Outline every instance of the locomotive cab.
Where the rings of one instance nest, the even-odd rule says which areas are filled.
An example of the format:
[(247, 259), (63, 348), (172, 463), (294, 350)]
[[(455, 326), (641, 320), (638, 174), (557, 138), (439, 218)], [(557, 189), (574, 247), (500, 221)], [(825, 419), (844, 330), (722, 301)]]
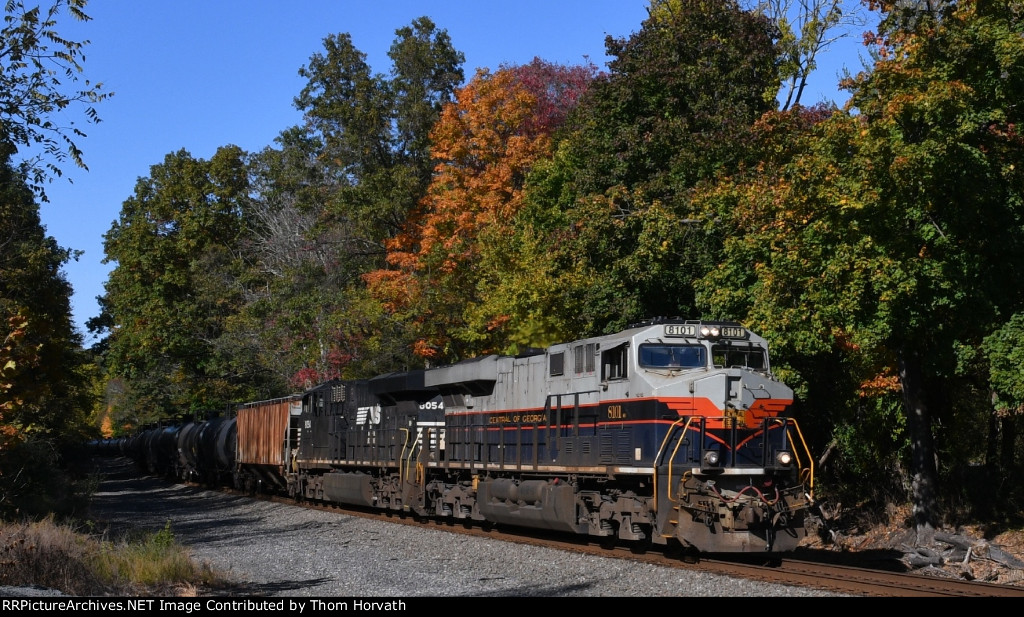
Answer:
[(767, 341), (733, 322), (681, 322), (655, 322), (637, 338), (636, 369), (640, 376), (632, 388), (649, 387), (662, 409), (658, 419), (672, 420), (659, 431), (660, 446), (653, 462), (660, 488), (657, 496), (671, 505), (672, 515), (659, 506), (659, 521), (664, 530), (684, 544), (705, 552), (745, 552), (761, 545), (765, 551), (784, 551), (793, 549), (804, 534), (801, 522), (813, 496), (813, 462), (794, 419), (784, 416), (793, 399), (792, 390), (774, 378), (770, 370)]

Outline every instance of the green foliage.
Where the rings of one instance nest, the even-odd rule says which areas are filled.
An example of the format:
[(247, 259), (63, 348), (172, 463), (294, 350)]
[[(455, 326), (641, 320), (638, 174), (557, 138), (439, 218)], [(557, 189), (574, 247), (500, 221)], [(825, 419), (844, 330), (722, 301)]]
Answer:
[(854, 413), (845, 418), (838, 418), (831, 435), (833, 454), (819, 470), (827, 479), (843, 478), (842, 482), (830, 481), (825, 483), (826, 488), (821, 497), (827, 496), (828, 501), (850, 505), (881, 504), (904, 501), (909, 493), (910, 475), (907, 466), (911, 444), (904, 419), (902, 402), (899, 395), (888, 394), (859, 399), (854, 409)]
[(365, 242), (379, 243), (397, 232), (417, 200), (423, 195), (433, 166), (428, 152), (429, 134), (444, 105), (452, 100), (455, 89), (463, 80), (463, 54), (453, 48), (446, 31), (437, 29), (428, 17), (420, 17), (409, 26), (398, 29), (388, 56), (394, 61), (390, 76), (372, 73), (364, 53), (355, 48), (348, 33), (330, 35), (324, 39), (324, 53), (314, 54), (299, 75), (309, 81), (295, 100), (296, 107), (303, 112), (307, 130), (321, 141), (324, 149), (317, 155), (329, 173), (331, 195), (328, 213), (349, 227), (355, 237)]
[(65, 520), (81, 515), (87, 506), (89, 479), (79, 476), (67, 467), (56, 439), (48, 439), (30, 434), (17, 443), (7, 444), (0, 459), (0, 520), (39, 520), (51, 515)]
[(0, 32), (0, 141), (28, 153), (40, 148), (42, 153), (32, 154), (20, 166), (31, 183), (30, 188), (46, 202), (44, 181), (63, 174), (61, 164), (69, 159), (83, 170), (87, 168), (76, 140), (87, 136), (71, 121), (57, 119), (59, 115), (73, 105), (81, 105), (87, 123), (96, 123), (100, 121), (94, 106), (112, 95), (102, 91), (102, 84), (85, 80), (82, 90), (69, 90), (67, 86), (78, 82), (83, 71), (84, 49), (89, 41), (77, 42), (61, 37), (56, 29), (58, 18), (64, 8), (75, 20), (86, 21), (91, 19), (83, 12), (88, 0), (53, 0), (45, 12), (38, 6), (28, 8), (22, 0), (9, 0), (5, 5), (4, 25)]
[(572, 133), (567, 143), (574, 168), (574, 187), (578, 195), (601, 195), (614, 186), (625, 186), (651, 200), (662, 200), (674, 207), (684, 207), (686, 191), (700, 180), (731, 169), (744, 155), (743, 145), (751, 123), (764, 112), (775, 107), (774, 95), (778, 87), (774, 27), (765, 17), (743, 11), (733, 0), (683, 3), (668, 15), (648, 18), (640, 30), (627, 39), (606, 39), (606, 50), (611, 57), (608, 77), (593, 86), (570, 120)]
[(763, 94), (778, 87), (772, 26), (761, 16), (744, 12), (732, 1), (677, 3), (671, 11), (653, 12), (641, 30), (626, 40), (608, 38), (609, 73), (595, 81), (569, 117), (551, 162), (537, 164), (526, 183), (524, 208), (514, 221), (514, 236), (505, 241), (497, 237), (495, 255), (513, 254), (503, 268), (496, 257), (487, 263), (498, 281), (488, 293), (497, 310), (509, 315), (511, 340), (519, 345), (534, 345), (574, 336), (610, 331), (651, 315), (695, 315), (692, 283), (716, 262), (721, 239), (689, 224), (689, 192), (701, 182), (733, 169), (744, 160), (751, 122), (770, 107)]
[[(888, 37), (874, 69), (849, 83), (858, 114), (838, 113), (804, 126), (783, 115), (762, 120), (758, 141), (762, 163), (748, 174), (726, 179), (699, 197), (701, 217), (709, 228), (724, 230), (724, 259), (698, 286), (698, 301), (712, 314), (731, 313), (767, 336), (792, 365), (815, 366), (815, 361), (797, 359), (839, 354), (863, 396), (879, 401), (903, 391), (907, 438), (914, 446), (904, 460), (922, 510), (930, 509), (928, 493), (919, 491), (936, 484), (932, 439), (936, 437), (940, 461), (961, 462), (964, 432), (948, 443), (930, 422), (931, 413), (949, 425), (968, 425), (957, 418), (976, 418), (977, 407), (949, 393), (970, 391), (973, 376), (950, 382), (964, 357), (956, 350), (977, 346), (1005, 314), (1018, 311), (1021, 300), (1021, 226), (1020, 141), (1015, 132), (1017, 79), (1021, 72), (1020, 15), (986, 4), (947, 5), (941, 18), (927, 12), (882, 22)], [(811, 406), (829, 409), (833, 426), (846, 426), (866, 408), (865, 421), (894, 428), (888, 404), (835, 409), (835, 398)], [(874, 463), (854, 442), (880, 444), (877, 434), (851, 440), (845, 455), (866, 460), (851, 467), (857, 473)], [(809, 392), (819, 391), (814, 374), (805, 374)]]
[(1020, 313), (1014, 315), (997, 330), (985, 338), (981, 348), (988, 362), (989, 382), (995, 398), (994, 402), (996, 411), (1005, 414), (1021, 414), (1024, 410), (1024, 373), (1021, 369), (1024, 364), (1024, 314)]
[(3, 338), (0, 347), (0, 444), (30, 434), (73, 441), (88, 433), (87, 418), (93, 407), (89, 379), (85, 367), (89, 360), (81, 349), (81, 335), (75, 331), (71, 318), (70, 298), (72, 290), (61, 270), (63, 265), (76, 256), (72, 251), (59, 247), (54, 239), (46, 234), (39, 217), (39, 207), (20, 173), (13, 169), (5, 156), (0, 163), (0, 308)]
[[(69, 134), (54, 117), (72, 103), (101, 101), (97, 86), (71, 94), (64, 91), (58, 74), (66, 70), (65, 77), (76, 82), (82, 44), (62, 39), (55, 30), (55, 16), (65, 4), (74, 16), (85, 19), (82, 0), (56, 1), (46, 14), (12, 0), (5, 7), (4, 27), (0, 31), (0, 516), (36, 516), (46, 512), (62, 512), (75, 507), (75, 483), (59, 471), (59, 451), (65, 444), (81, 442), (98, 434), (88, 421), (96, 401), (93, 389), (97, 375), (89, 357), (81, 348), (81, 335), (75, 331), (71, 315), (71, 287), (60, 269), (78, 254), (57, 244), (41, 224), (37, 196), (45, 200), (42, 184), (47, 175), (61, 175), (59, 164), (68, 157), (82, 166), (81, 153), (70, 136), (85, 136), (73, 127)], [(12, 161), (18, 149), (39, 148), (42, 153), (15, 166)], [(95, 121), (95, 114), (90, 107), (85, 114)]]
[(241, 309), (242, 295), (234, 280), (246, 269), (237, 254), (246, 226), (247, 176), (242, 152), (234, 147), (221, 148), (210, 161), (195, 160), (185, 150), (166, 157), (163, 164), (151, 167), (151, 177), (140, 179), (133, 197), (124, 202), (121, 216), (105, 236), (106, 260), (118, 262), (106, 286), (104, 306), (116, 326), (108, 338), (107, 365), (110, 377), (119, 376), (127, 383), (123, 400), (115, 403), (118, 421), (136, 425), (192, 410), (217, 408), (236, 400), (255, 376), (232, 374), (230, 357), (220, 356), (217, 341), (224, 334), (227, 320)]
[(860, 36), (864, 22), (861, 3), (857, 0), (802, 0), (798, 3), (788, 0), (741, 0), (741, 4), (765, 15), (775, 23), (780, 30), (777, 45), (779, 52), (779, 70), (785, 96), (781, 98), (780, 110), (788, 110), (800, 105), (810, 76), (818, 68), (818, 57), (837, 41), (848, 36)]
[(146, 546), (159, 551), (167, 550), (175, 545), (175, 537), (171, 529), (171, 522), (169, 519), (165, 524), (164, 528), (150, 536), (145, 543)]
[[(255, 205), (260, 217), (254, 257), (264, 264), (266, 285), (247, 308), (246, 323), (260, 325), (284, 356), (275, 366), (285, 366), (293, 387), (303, 387), (341, 375), (365, 376), (409, 365), (413, 360), (406, 322), (388, 316), (366, 293), (361, 276), (384, 265), (385, 243), (404, 226), (408, 213), (425, 194), (432, 170), (429, 133), (463, 78), (463, 54), (454, 49), (447, 34), (424, 16), (398, 30), (388, 55), (394, 63), (389, 75), (372, 73), (363, 53), (355, 48), (348, 34), (331, 35), (324, 40), (324, 52), (313, 55), (300, 74), (309, 80), (296, 100), (296, 107), (304, 113), (305, 127), (282, 134), (280, 152), (266, 151), (258, 157), (260, 190)], [(288, 245), (287, 239), (301, 238), (301, 244)]]

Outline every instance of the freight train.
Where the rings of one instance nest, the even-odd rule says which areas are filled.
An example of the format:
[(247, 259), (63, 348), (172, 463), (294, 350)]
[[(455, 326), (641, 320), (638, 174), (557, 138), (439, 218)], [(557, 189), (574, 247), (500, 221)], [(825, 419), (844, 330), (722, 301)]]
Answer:
[(238, 405), (234, 415), (153, 428), (117, 442), (116, 450), (132, 456), (153, 473), (258, 492), (286, 494), (295, 499), (363, 507), (452, 522), (541, 529), (595, 537), (612, 542), (678, 546), (699, 553), (785, 553), (798, 547), (814, 502), (814, 462), (796, 420), (788, 415), (794, 392), (772, 374), (767, 341), (738, 323), (659, 318), (636, 324), (618, 333), (583, 339), (516, 356), (489, 355), (448, 366), (388, 374), (369, 379), (331, 381), (287, 397)]

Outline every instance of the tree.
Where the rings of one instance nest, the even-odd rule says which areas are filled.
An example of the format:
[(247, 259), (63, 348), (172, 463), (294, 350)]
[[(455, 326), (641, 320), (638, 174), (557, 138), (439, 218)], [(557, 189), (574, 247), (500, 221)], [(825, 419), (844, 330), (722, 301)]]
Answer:
[(21, 171), (10, 164), (11, 147), (0, 145), (0, 516), (40, 514), (60, 510), (59, 494), (65, 487), (57, 468), (64, 447), (75, 446), (96, 435), (88, 420), (95, 401), (91, 388), (96, 375), (71, 318), (71, 288), (60, 269), (75, 253), (59, 246), (40, 223), (38, 204)]
[(817, 68), (818, 55), (826, 50), (836, 42), (852, 34), (851, 29), (863, 26), (866, 22), (856, 6), (858, 0), (796, 0), (744, 0), (744, 5), (769, 17), (779, 28), (780, 74), (785, 95), (780, 104), (780, 109), (787, 110), (800, 104), (809, 77)]
[(335, 193), (329, 208), (336, 220), (356, 227), (356, 237), (365, 238), (364, 252), (376, 248), (376, 256), (383, 256), (382, 241), (397, 233), (407, 213), (422, 195), (430, 178), (431, 165), (427, 146), (431, 127), (463, 78), (461, 65), (465, 57), (453, 48), (446, 31), (437, 29), (429, 18), (418, 18), (408, 27), (398, 29), (388, 57), (394, 62), (390, 77), (372, 73), (363, 53), (354, 47), (349, 34), (331, 35), (324, 39), (325, 53), (314, 54), (299, 74), (309, 81), (295, 100), (296, 108), (303, 112), (307, 131), (323, 142), (322, 160)]
[[(388, 315), (367, 292), (359, 276), (384, 266), (385, 243), (399, 231), (411, 209), (424, 195), (431, 176), (429, 132), (463, 78), (463, 55), (453, 48), (447, 33), (424, 16), (399, 29), (389, 52), (393, 65), (388, 75), (373, 73), (346, 33), (325, 38), (323, 54), (315, 54), (299, 74), (309, 80), (294, 103), (304, 113), (303, 139), (320, 168), (316, 196), (306, 187), (292, 212), (313, 224), (302, 233), (310, 249), (280, 285), (276, 301), (294, 305), (294, 310), (273, 312), (291, 314), (292, 320), (278, 319), (278, 326), (290, 331), (288, 348), (304, 350), (305, 362), (295, 367), (295, 383), (328, 379), (345, 371), (352, 376), (366, 376), (408, 365), (413, 358), (405, 324)], [(297, 306), (317, 307), (317, 312), (297, 310)], [(293, 186), (285, 176), (269, 178)], [(289, 175), (298, 168), (275, 167)], [(296, 145), (298, 140), (289, 138), (288, 144)]]
[[(886, 254), (866, 226), (877, 213), (868, 213), (863, 202), (870, 189), (860, 185), (854, 170), (864, 163), (853, 145), (858, 134), (857, 121), (824, 108), (798, 108), (765, 114), (755, 126), (753, 147), (760, 155), (757, 165), (698, 189), (694, 195), (694, 219), (703, 221), (704, 233), (722, 238), (722, 253), (716, 266), (695, 282), (697, 310), (706, 317), (736, 319), (766, 337), (773, 344), (773, 372), (797, 391), (797, 414), (815, 450), (825, 455), (828, 442), (841, 453), (818, 463), (834, 479), (857, 478), (857, 496), (863, 500), (903, 493), (902, 480), (892, 469), (905, 468), (901, 457), (909, 450), (904, 424), (894, 420), (893, 408), (898, 406), (899, 384), (890, 350), (884, 345), (887, 306), (875, 296), (906, 275), (899, 261)], [(844, 502), (838, 489), (831, 495)]]
[[(1016, 313), (998, 329), (984, 339), (981, 349), (987, 362), (989, 380), (994, 406), (992, 418), (993, 429), (988, 437), (992, 440), (986, 460), (991, 468), (996, 458), (996, 451), (1000, 452), (1001, 470), (1005, 475), (1017, 469), (1017, 441), (1019, 421), (1024, 415), (1024, 377), (1020, 369), (1024, 362), (1024, 313)], [(998, 449), (994, 434), (999, 434), (1001, 438)]]
[(248, 267), (236, 283), (244, 291), (245, 305), (243, 311), (229, 322), (228, 340), (232, 341), (235, 361), (248, 357), (251, 364), (273, 374), (273, 381), (294, 391), (340, 375), (350, 357), (338, 352), (338, 320), (346, 313), (335, 307), (351, 305), (348, 299), (355, 279), (365, 266), (365, 257), (349, 249), (359, 240), (351, 236), (352, 226), (331, 223), (327, 213), (331, 192), (323, 177), (329, 171), (317, 159), (319, 144), (298, 126), (282, 133), (276, 140), (279, 148), (269, 148), (249, 158), (248, 169), (252, 199), (248, 201), (248, 232), (242, 247)]
[(686, 2), (666, 16), (654, 12), (639, 31), (627, 39), (606, 38), (606, 50), (611, 57), (608, 76), (594, 85), (569, 123), (574, 132), (568, 143), (578, 164), (574, 177), (578, 195), (601, 194), (611, 186), (643, 191), (648, 199), (685, 203), (685, 191), (699, 180), (734, 166), (743, 156), (742, 144), (752, 122), (764, 112), (774, 108), (778, 87), (776, 29), (765, 17), (743, 11), (734, 0), (717, 0), (708, 2)]
[(506, 270), (493, 296), (505, 303), (516, 342), (528, 346), (563, 338), (615, 330), (649, 316), (694, 314), (692, 281), (715, 263), (716, 239), (694, 233), (689, 224), (689, 194), (699, 182), (733, 171), (745, 158), (751, 123), (773, 106), (777, 87), (775, 30), (765, 17), (742, 11), (734, 1), (708, 2), (683, 2), (667, 13), (652, 12), (639, 31), (627, 39), (606, 38), (606, 48), (612, 57), (608, 73), (595, 80), (558, 134), (553, 158), (536, 164), (526, 182), (523, 209), (513, 222), (515, 231), (504, 244), (514, 266)]
[[(934, 523), (933, 497), (937, 486), (932, 445), (932, 415), (953, 413), (944, 397), (931, 397), (934, 381), (949, 373), (955, 362), (951, 340), (976, 347), (1006, 316), (1019, 311), (1022, 300), (1019, 277), (1024, 263), (1022, 156), (1022, 141), (1015, 128), (1021, 120), (1016, 101), (1024, 94), (1024, 17), (1020, 3), (963, 2), (881, 2), (879, 59), (871, 73), (855, 80), (852, 101), (869, 125), (868, 138), (875, 140), (871, 158), (889, 163), (871, 180), (892, 210), (901, 214), (893, 221), (903, 233), (890, 238), (890, 250), (914, 266), (915, 293), (898, 314), (906, 326), (896, 346), (909, 426), (914, 442), (914, 490), (915, 522), (922, 528)], [(938, 329), (936, 324), (955, 324), (963, 327)]]
[(938, 521), (938, 471), (935, 460), (961, 461), (964, 440), (944, 446), (932, 418), (945, 418), (943, 425), (956, 426), (957, 415), (974, 412), (949, 393), (958, 391), (959, 349), (976, 349), (1007, 315), (1020, 311), (1023, 281), (1021, 141), (1017, 131), (1024, 61), (1020, 7), (997, 3), (962, 2), (924, 11), (883, 2), (879, 35), (870, 37), (878, 59), (872, 70), (849, 81), (855, 113), (835, 113), (796, 140), (783, 142), (782, 156), (764, 163), (748, 176), (726, 179), (706, 199), (705, 220), (726, 236), (724, 261), (699, 284), (699, 299), (709, 312), (735, 314), (779, 344), (804, 354), (842, 353), (861, 380), (861, 395), (877, 401), (899, 399), (903, 413), (894, 430), (905, 431), (911, 500), (917, 529), (927, 534)]
[(102, 91), (102, 84), (85, 80), (83, 89), (68, 92), (63, 81), (77, 84), (83, 71), (84, 49), (89, 41), (77, 42), (61, 37), (55, 28), (62, 9), (66, 8), (70, 16), (77, 20), (86, 21), (91, 18), (83, 12), (88, 0), (54, 0), (45, 14), (37, 7), (27, 8), (22, 0), (9, 0), (5, 6), (4, 26), (0, 31), (0, 138), (30, 157), (21, 164), (34, 192), (45, 201), (44, 181), (63, 174), (62, 164), (69, 159), (80, 168), (87, 169), (77, 139), (87, 136), (72, 120), (66, 124), (57, 117), (74, 105), (82, 105), (86, 123), (98, 123), (100, 119), (94, 106), (112, 95)]
[[(481, 287), (489, 276), (480, 261), (522, 206), (522, 187), (534, 161), (551, 154), (551, 137), (593, 78), (594, 67), (553, 65), (538, 58), (523, 66), (502, 66), (496, 73), (481, 68), (471, 82), (457, 92), (456, 102), (446, 107), (433, 132), (435, 174), (427, 194), (403, 233), (389, 242), (388, 261), (392, 268), (367, 274), (371, 291), (394, 311), (409, 315), (418, 327), (416, 354), (431, 360), (453, 361), (502, 345), (496, 335), (504, 316), (481, 311)], [(491, 266), (502, 267), (504, 259), (485, 261)]]
[(135, 425), (181, 414), (185, 410), (209, 410), (244, 398), (251, 383), (232, 372), (225, 358), (217, 352), (217, 341), (224, 332), (226, 320), (238, 312), (241, 301), (239, 289), (233, 283), (243, 267), (238, 261), (240, 239), (245, 233), (245, 203), (248, 187), (243, 153), (236, 147), (223, 147), (208, 161), (196, 160), (183, 150), (166, 156), (163, 164), (152, 166), (150, 177), (138, 180), (134, 195), (123, 203), (120, 218), (105, 235), (106, 260), (117, 263), (107, 282), (104, 304), (114, 326), (108, 338), (108, 374), (125, 379), (126, 395), (119, 405), (119, 421)]
[[(29, 515), (60, 510), (58, 493), (67, 488), (56, 468), (63, 446), (80, 443), (90, 436), (88, 417), (94, 403), (91, 386), (96, 374), (72, 322), (70, 306), (71, 288), (60, 269), (77, 254), (56, 244), (41, 225), (35, 196), (45, 201), (44, 181), (62, 173), (61, 164), (69, 158), (83, 168), (82, 154), (74, 140), (85, 135), (72, 122), (68, 128), (57, 117), (74, 103), (84, 103), (87, 122), (99, 121), (92, 106), (107, 96), (86, 81), (86, 89), (68, 93), (64, 82), (78, 82), (84, 44), (62, 38), (55, 29), (56, 17), (65, 6), (74, 18), (85, 19), (84, 0), (55, 0), (44, 15), (39, 7), (27, 9), (22, 1), (11, 0), (5, 4), (4, 26), (0, 30), (0, 325), (0, 514)], [(24, 159), (18, 164), (13, 159), (19, 153)]]
[(75, 439), (85, 429), (83, 419), (91, 410), (91, 401), (82, 393), (87, 386), (76, 373), (85, 360), (80, 354), (81, 337), (73, 327), (70, 306), (71, 288), (60, 269), (74, 254), (71, 250), (59, 247), (54, 239), (46, 235), (39, 217), (39, 208), (21, 174), (7, 162), (0, 162), (0, 319), (4, 325), (3, 344), (0, 348), (0, 420), (20, 438), (32, 433), (56, 439)]

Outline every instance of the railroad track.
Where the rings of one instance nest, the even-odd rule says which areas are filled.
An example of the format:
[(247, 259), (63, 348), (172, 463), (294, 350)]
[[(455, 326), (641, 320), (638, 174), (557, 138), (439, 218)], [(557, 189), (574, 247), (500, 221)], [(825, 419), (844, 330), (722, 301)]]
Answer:
[(811, 588), (864, 597), (1011, 597), (1024, 598), (1024, 587), (1019, 587), (889, 570), (850, 564), (875, 562), (878, 558), (867, 553), (860, 559), (855, 552), (841, 555), (845, 563), (834, 563), (837, 554), (826, 551), (800, 551), (800, 557), (777, 560), (760, 559), (755, 556), (742, 556), (737, 559), (673, 554), (658, 547), (640, 549), (635, 546), (601, 544), (588, 537), (539, 531), (497, 527), (487, 528), (391, 513), (306, 502), (296, 502), (288, 498), (262, 495), (257, 498), (304, 507), (387, 521), (397, 524), (443, 529), (453, 533), (478, 536), (492, 539), (641, 562), (662, 566), (705, 572), (736, 578)]
[[(442, 530), (452, 533), (474, 535), (490, 539), (653, 564), (660, 566), (704, 572), (742, 579), (803, 587), (862, 597), (1024, 597), (1024, 587), (995, 584), (892, 570), (898, 563), (895, 552), (865, 551), (840, 552), (815, 549), (801, 549), (791, 556), (771, 562), (764, 558), (752, 555), (731, 559), (704, 556), (698, 557), (667, 553), (660, 547), (641, 548), (622, 545), (603, 545), (586, 536), (549, 533), (543, 531), (498, 527), (489, 529), (434, 519), (426, 520), (398, 513), (295, 501), (289, 498), (266, 495), (254, 495), (225, 488), (214, 488), (204, 485), (188, 484), (193, 487), (279, 503), (406, 525)], [(125, 469), (134, 470), (133, 466), (124, 461)]]
[(701, 564), (704, 570), (742, 578), (807, 587), (866, 597), (1024, 597), (1024, 588), (904, 572), (895, 572), (796, 559), (785, 559), (776, 566), (762, 566), (705, 559)]

